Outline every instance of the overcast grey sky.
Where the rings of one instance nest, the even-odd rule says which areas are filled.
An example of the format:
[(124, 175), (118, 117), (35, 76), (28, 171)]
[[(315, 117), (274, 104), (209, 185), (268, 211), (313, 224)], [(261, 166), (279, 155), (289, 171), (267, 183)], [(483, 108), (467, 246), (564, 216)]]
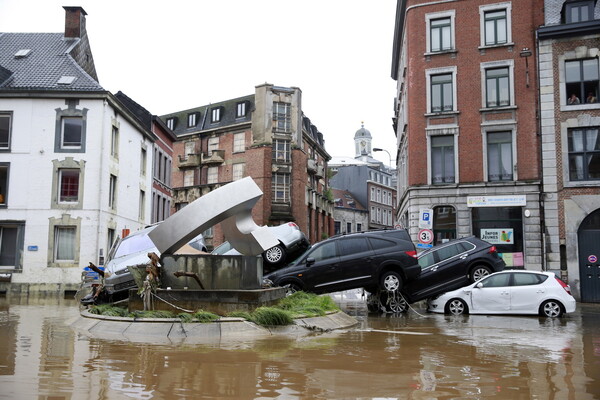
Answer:
[[(195, 0), (68, 0), (0, 0), (0, 32), (62, 32), (64, 28), (64, 6), (82, 6), (87, 13), (87, 29), (100, 83), (106, 89), (114, 93), (121, 90), (154, 114), (159, 115), (255, 93), (254, 87), (265, 82), (280, 86), (296, 86), (303, 91), (303, 111), (324, 135), (326, 150), (333, 156), (354, 156), (353, 137), (363, 121), (373, 136), (373, 147), (382, 147), (395, 156), (395, 139), (392, 123), (395, 81), (390, 78), (392, 44), (396, 0)], [(374, 153), (375, 158), (387, 163), (389, 157), (384, 153)]]

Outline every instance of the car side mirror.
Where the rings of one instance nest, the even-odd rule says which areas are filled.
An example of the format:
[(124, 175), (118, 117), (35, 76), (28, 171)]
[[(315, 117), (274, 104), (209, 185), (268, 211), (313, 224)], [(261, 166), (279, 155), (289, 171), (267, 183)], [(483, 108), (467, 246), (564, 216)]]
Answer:
[(306, 266), (310, 266), (315, 263), (315, 259), (311, 257), (310, 257), (306, 259)]
[(483, 287), (483, 283), (482, 282), (478, 282), (480, 283), (477, 283), (475, 287), (481, 289)]

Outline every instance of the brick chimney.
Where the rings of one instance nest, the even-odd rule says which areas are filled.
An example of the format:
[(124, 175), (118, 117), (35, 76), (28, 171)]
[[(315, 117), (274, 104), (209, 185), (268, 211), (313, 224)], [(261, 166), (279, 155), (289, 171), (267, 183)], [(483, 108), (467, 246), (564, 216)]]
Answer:
[(83, 8), (78, 6), (68, 7), (70, 6), (63, 6), (66, 12), (65, 21), (65, 29), (64, 38), (80, 38), (84, 35), (85, 31), (85, 15), (88, 15)]

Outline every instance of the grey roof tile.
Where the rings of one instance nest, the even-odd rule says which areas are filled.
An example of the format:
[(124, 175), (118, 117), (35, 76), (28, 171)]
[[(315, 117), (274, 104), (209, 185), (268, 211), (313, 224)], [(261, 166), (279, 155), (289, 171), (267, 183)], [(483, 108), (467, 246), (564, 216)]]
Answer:
[[(69, 49), (80, 39), (64, 39), (63, 33), (0, 33), (0, 67), (11, 72), (10, 79), (2, 79), (6, 74), (0, 68), (0, 90), (4, 91), (11, 90), (82, 91), (104, 91), (101, 85), (82, 69), (68, 53)], [(64, 85), (57, 83), (62, 76), (71, 76), (76, 78), (70, 85)], [(15, 57), (16, 52), (23, 49), (32, 49), (26, 57)]]

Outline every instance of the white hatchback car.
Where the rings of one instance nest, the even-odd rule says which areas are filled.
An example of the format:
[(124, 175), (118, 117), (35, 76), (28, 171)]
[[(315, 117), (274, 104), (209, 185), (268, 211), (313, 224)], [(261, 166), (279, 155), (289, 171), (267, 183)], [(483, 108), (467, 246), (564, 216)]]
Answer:
[(548, 317), (559, 317), (564, 313), (570, 313), (575, 310), (576, 302), (570, 291), (570, 287), (551, 272), (543, 272), (516, 270), (509, 270), (492, 274), (472, 284), (456, 290), (447, 292), (428, 301), (428, 311), (432, 312), (458, 315), (463, 314), (536, 314)]

